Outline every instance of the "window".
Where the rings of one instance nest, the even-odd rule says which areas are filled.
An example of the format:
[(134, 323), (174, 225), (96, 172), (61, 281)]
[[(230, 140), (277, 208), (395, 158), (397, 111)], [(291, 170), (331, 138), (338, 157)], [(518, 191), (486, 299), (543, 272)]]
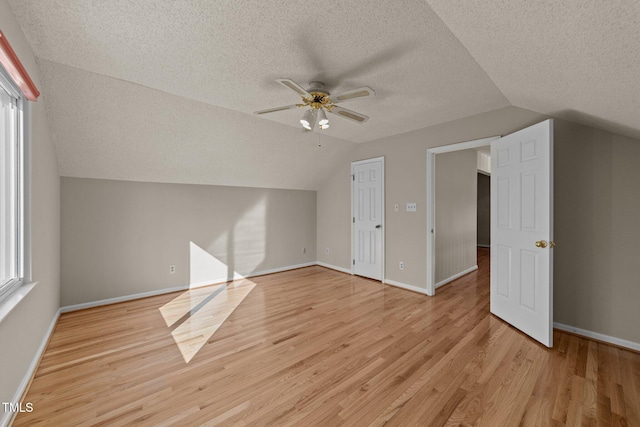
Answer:
[(25, 219), (24, 190), (25, 186), (24, 106), (24, 102), (22, 94), (9, 77), (4, 68), (0, 67), (0, 302), (5, 299), (19, 286), (25, 281)]

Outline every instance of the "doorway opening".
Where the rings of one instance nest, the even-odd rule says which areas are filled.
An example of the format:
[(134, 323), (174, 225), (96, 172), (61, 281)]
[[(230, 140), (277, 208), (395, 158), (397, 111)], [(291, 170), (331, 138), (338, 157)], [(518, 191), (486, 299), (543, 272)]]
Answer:
[[(471, 141), (427, 149), (427, 261), (427, 295), (434, 297), (437, 283), (436, 276), (436, 215), (436, 154), (449, 153), (471, 149), (476, 149), (490, 145), (492, 141), (499, 139), (498, 136)], [(474, 243), (472, 251), (476, 251), (476, 246)], [(460, 276), (467, 272), (459, 272)], [(452, 281), (455, 277), (451, 276)]]
[(553, 347), (553, 249), (555, 245), (553, 238), (553, 120), (549, 119), (500, 138), (490, 138), (431, 149), (427, 151), (427, 295), (434, 295), (436, 287), (434, 261), (436, 254), (436, 211), (435, 160), (436, 154), (475, 148), (489, 144), (491, 148), (491, 216), (490, 295), (490, 312), (546, 346)]

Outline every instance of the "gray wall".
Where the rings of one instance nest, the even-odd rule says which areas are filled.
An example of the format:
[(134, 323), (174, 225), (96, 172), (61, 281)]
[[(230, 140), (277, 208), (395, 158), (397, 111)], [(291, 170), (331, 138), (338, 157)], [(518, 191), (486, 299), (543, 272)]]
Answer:
[[(59, 222), (60, 202), (59, 179), (56, 159), (51, 140), (45, 109), (45, 100), (41, 97), (36, 103), (32, 103), (32, 127), (31, 226), (32, 278), (39, 283), (0, 324), (0, 402), (10, 402), (24, 377), (56, 314), (59, 304), (59, 253), (60, 231)], [(40, 87), (34, 56), (8, 4), (4, 0), (0, 2), (0, 27), (33, 80)]]
[(475, 149), (437, 154), (435, 159), (435, 283), (437, 284), (477, 265), (477, 249), (476, 245), (477, 229), (477, 215), (476, 211), (477, 203), (477, 155)]
[(350, 209), (351, 203), (351, 173), (350, 164), (343, 161), (334, 171), (328, 174), (328, 178), (322, 187), (323, 191), (317, 191), (317, 203), (318, 207), (316, 236), (318, 260), (332, 266), (346, 269), (352, 271), (350, 262), (351, 256), (351, 213)]
[(554, 315), (557, 322), (629, 340), (640, 344), (640, 276), (637, 269), (640, 256), (640, 141), (607, 132), (556, 120), (555, 127), (555, 163), (554, 172), (555, 234), (554, 239), (557, 243), (554, 256)]
[(477, 245), (490, 246), (490, 239), (491, 235), (490, 230), (491, 226), (490, 221), (490, 176), (478, 172), (477, 177)]
[[(555, 120), (555, 163), (554, 167), (555, 239), (558, 245), (554, 254), (554, 321), (640, 343), (640, 311), (636, 309), (640, 301), (640, 282), (635, 265), (640, 257), (638, 246), (640, 239), (640, 141), (559, 120)], [(336, 170), (318, 191), (318, 248), (331, 247), (331, 257), (318, 250), (318, 260), (344, 268), (350, 268), (349, 182), (348, 178), (350, 161), (385, 156), (386, 199), (386, 279), (426, 289), (426, 217), (424, 208), (426, 196), (426, 148), (512, 133), (548, 117), (514, 106), (360, 145)], [(402, 204), (416, 200), (418, 207), (417, 214), (393, 211), (394, 203)], [(405, 260), (405, 270), (398, 270), (398, 260)]]
[[(537, 123), (547, 117), (530, 111), (513, 107), (508, 107), (483, 114), (358, 145), (354, 152), (337, 166), (318, 191), (318, 233), (318, 260), (350, 271), (350, 184), (350, 162), (385, 156), (385, 236), (386, 242), (385, 274), (387, 279), (426, 289), (426, 150), (433, 147), (504, 134)], [(417, 212), (407, 212), (404, 208), (394, 213), (394, 204), (404, 207), (407, 202), (417, 202)], [(405, 261), (405, 270), (398, 270), (399, 261)], [(325, 253), (326, 247), (330, 247), (330, 255)]]
[[(315, 191), (283, 190), (180, 184), (167, 184), (73, 178), (64, 177), (61, 186), (61, 228), (62, 232), (61, 253), (61, 302), (64, 306), (153, 291), (191, 284), (200, 284), (224, 281), (238, 275), (246, 276), (270, 270), (316, 261), (316, 195)], [(176, 265), (176, 274), (169, 274), (169, 265)]]

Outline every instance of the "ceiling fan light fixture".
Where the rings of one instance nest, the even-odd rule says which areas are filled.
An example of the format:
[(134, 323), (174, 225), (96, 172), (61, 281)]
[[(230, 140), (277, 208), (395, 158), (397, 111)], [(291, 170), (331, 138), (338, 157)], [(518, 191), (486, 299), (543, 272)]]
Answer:
[(319, 127), (322, 131), (323, 130), (329, 128), (329, 124), (327, 123), (325, 124), (320, 124)]
[(311, 110), (307, 110), (304, 114), (302, 118), (301, 117), (300, 122), (305, 129), (311, 129), (311, 123), (313, 119)]
[(321, 129), (325, 129), (322, 126), (326, 125), (328, 127), (329, 120), (328, 119), (324, 110), (325, 109), (320, 108), (318, 111), (318, 119), (319, 117), (318, 125), (319, 123)]

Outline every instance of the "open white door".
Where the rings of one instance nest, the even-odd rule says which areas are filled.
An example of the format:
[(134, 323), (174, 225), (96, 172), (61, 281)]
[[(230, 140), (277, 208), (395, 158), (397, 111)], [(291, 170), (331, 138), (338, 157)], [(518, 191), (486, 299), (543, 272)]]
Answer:
[(383, 232), (384, 214), (383, 210), (384, 186), (384, 158), (376, 158), (352, 163), (352, 173), (353, 187), (352, 191), (353, 249), (353, 273), (359, 275), (377, 280), (383, 280)]
[(553, 253), (553, 120), (547, 120), (494, 141), (491, 145), (491, 296), (490, 311), (494, 314), (548, 347), (552, 347), (553, 307), (552, 257)]

